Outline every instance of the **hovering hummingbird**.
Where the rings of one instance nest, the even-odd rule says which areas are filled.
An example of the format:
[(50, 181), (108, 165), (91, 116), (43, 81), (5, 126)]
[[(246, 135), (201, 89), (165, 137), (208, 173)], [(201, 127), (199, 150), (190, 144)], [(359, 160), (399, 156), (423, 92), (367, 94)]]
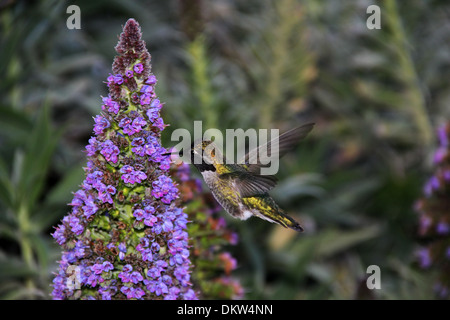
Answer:
[(290, 151), (312, 130), (314, 123), (309, 123), (288, 131), (265, 144), (250, 151), (236, 164), (230, 164), (221, 152), (211, 140), (200, 140), (193, 143), (190, 152), (191, 162), (200, 172), (216, 200), (231, 216), (243, 220), (253, 216), (302, 232), (303, 230), (299, 223), (285, 213), (267, 192), (276, 186), (277, 180), (274, 175), (261, 175), (261, 169), (268, 166), (263, 156), (272, 153), (274, 143), (278, 143), (278, 159)]

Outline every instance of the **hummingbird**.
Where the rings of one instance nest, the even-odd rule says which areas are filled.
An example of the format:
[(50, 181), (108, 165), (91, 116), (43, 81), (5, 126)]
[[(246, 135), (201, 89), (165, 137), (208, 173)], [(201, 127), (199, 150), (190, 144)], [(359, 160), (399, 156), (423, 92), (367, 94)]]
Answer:
[(210, 140), (197, 140), (192, 144), (190, 152), (191, 162), (200, 172), (206, 184), (219, 204), (233, 217), (244, 220), (254, 216), (299, 232), (303, 231), (302, 226), (280, 208), (268, 192), (276, 186), (277, 178), (273, 175), (261, 175), (261, 168), (268, 166), (262, 157), (270, 153), (276, 141), (278, 145), (278, 159), (291, 150), (312, 130), (314, 123), (309, 123), (290, 130), (263, 145), (251, 150), (236, 164), (230, 164), (219, 149), (215, 147), (214, 142)]

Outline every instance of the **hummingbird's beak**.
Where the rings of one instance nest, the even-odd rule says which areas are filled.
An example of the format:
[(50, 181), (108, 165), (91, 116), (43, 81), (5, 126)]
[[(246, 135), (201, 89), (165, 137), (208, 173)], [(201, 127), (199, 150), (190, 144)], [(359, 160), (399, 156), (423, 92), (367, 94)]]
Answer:
[(170, 156), (174, 155), (178, 156), (174, 159), (171, 158), (172, 162), (176, 164), (178, 164), (182, 163), (182, 161), (180, 157), (179, 156), (179, 151), (173, 150), (175, 151), (163, 153), (160, 155), (165, 156)]

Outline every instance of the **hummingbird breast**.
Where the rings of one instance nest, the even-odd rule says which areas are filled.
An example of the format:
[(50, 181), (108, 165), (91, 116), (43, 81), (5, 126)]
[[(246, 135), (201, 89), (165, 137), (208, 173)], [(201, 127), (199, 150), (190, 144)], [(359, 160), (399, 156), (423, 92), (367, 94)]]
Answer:
[(217, 173), (212, 171), (203, 171), (201, 173), (205, 181), (212, 193), (214, 197), (219, 203), (228, 213), (234, 217), (239, 219), (244, 220), (250, 217), (252, 213), (242, 202), (237, 191), (234, 185), (235, 182), (231, 180), (224, 180), (219, 178)]

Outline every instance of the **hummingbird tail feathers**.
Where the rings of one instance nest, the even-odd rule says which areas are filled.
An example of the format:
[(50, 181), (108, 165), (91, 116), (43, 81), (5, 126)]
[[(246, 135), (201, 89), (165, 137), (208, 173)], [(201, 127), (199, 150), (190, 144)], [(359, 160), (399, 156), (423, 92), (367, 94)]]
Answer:
[(275, 215), (273, 211), (272, 210), (271, 214), (261, 214), (261, 212), (255, 212), (258, 217), (273, 223), (276, 223), (286, 228), (290, 228), (298, 232), (303, 232), (304, 230), (299, 223), (289, 216), (284, 213), (283, 211), (279, 210), (278, 210)]
[(283, 226), (286, 227), (290, 228), (298, 232), (302, 232), (304, 231), (300, 224), (292, 218), (286, 215), (282, 214), (278, 217), (280, 218), (279, 221), (275, 221), (277, 222)]

